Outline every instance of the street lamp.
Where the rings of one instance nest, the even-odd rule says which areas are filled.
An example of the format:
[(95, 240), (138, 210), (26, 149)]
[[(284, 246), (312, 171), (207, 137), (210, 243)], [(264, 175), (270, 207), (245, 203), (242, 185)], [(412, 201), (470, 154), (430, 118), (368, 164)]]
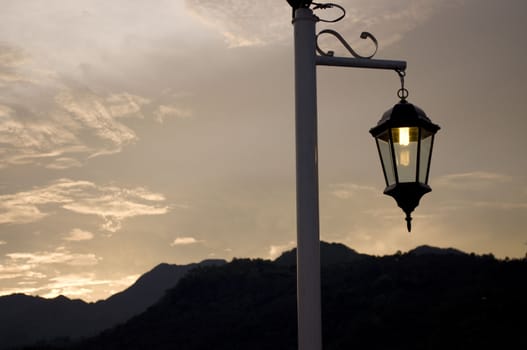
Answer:
[[(377, 41), (372, 34), (365, 32), (361, 34), (361, 39), (370, 39), (375, 46), (375, 52), (369, 56), (362, 56), (356, 53), (340, 34), (327, 28), (316, 35), (316, 23), (320, 21), (325, 22), (336, 22), (344, 17), (346, 11), (340, 5), (314, 3), (310, 0), (287, 0), (293, 9), (295, 77), (295, 118), (296, 174), (297, 235), (297, 291), (298, 337), (299, 350), (322, 350), (321, 321), (319, 210), (318, 175), (316, 66), (336, 66), (390, 70), (398, 72), (401, 78), (402, 87), (399, 91), (400, 102), (384, 114), (378, 125), (370, 130), (376, 140), (387, 186), (385, 193), (395, 198), (398, 204), (407, 214), (408, 229), (410, 230), (410, 214), (418, 204), (421, 197), (430, 190), (428, 178), (434, 135), (440, 128), (428, 119), (422, 110), (406, 101), (407, 91), (404, 87), (405, 61), (371, 59), (377, 50)], [(345, 47), (352, 57), (335, 57), (332, 51), (325, 52), (318, 45), (318, 38), (324, 34), (333, 36)], [(324, 20), (314, 15), (312, 10), (334, 8), (342, 9), (342, 16), (332, 20)]]

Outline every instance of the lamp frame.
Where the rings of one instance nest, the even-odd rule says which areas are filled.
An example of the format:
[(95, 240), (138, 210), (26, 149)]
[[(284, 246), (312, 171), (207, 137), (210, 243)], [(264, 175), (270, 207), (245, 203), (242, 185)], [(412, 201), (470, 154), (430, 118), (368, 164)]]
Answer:
[[(394, 198), (399, 206), (406, 214), (407, 228), (410, 233), (411, 230), (411, 214), (418, 205), (422, 196), (432, 190), (428, 184), (433, 148), (435, 139), (435, 135), (440, 128), (430, 120), (422, 109), (410, 103), (406, 99), (402, 99), (399, 103), (384, 113), (381, 119), (376, 126), (370, 129), (370, 132), (375, 139), (377, 148), (386, 185), (384, 193)], [(413, 181), (401, 181), (399, 174), (399, 167), (396, 160), (396, 154), (394, 146), (395, 142), (393, 135), (393, 129), (404, 127), (416, 127), (418, 130), (415, 171), (412, 175)], [(423, 139), (422, 134), (424, 130), (430, 134), (431, 141), (426, 160), (426, 174), (424, 181), (420, 181), (422, 143)], [(384, 133), (388, 133), (388, 141), (390, 149), (390, 163), (386, 162), (380, 147), (379, 140)], [(394, 184), (389, 181), (388, 171), (392, 171), (394, 178)], [(389, 165), (393, 169), (386, 169)]]

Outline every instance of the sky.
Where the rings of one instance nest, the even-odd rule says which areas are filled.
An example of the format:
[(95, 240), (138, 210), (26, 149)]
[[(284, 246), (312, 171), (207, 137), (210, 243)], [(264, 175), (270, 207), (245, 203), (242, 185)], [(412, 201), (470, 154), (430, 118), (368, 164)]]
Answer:
[[(286, 1), (206, 0), (22, 0), (0, 0), (0, 295), (20, 293), (50, 297), (61, 295), (95, 302), (130, 286), (140, 275), (162, 262), (184, 264), (212, 258), (273, 258), (296, 245), (293, 65), (291, 11)], [(320, 66), (317, 71), (319, 147), (320, 239), (344, 244), (362, 253), (384, 256), (425, 244), (500, 257), (521, 258), (527, 254), (527, 186), (526, 182), (527, 70), (524, 63), (527, 4), (524, 0), (340, 0), (348, 15), (337, 24), (318, 23), (317, 28), (338, 30), (359, 53), (368, 54), (372, 48), (358, 37), (363, 30), (373, 33), (380, 43), (376, 58), (406, 60), (409, 101), (421, 107), (441, 128), (436, 137), (430, 176), (431, 193), (424, 196), (414, 214), (412, 233), (407, 232), (403, 214), (392, 198), (382, 194), (385, 185), (375, 143), (368, 131), (398, 100), (399, 77), (394, 72)], [(345, 57), (346, 53), (337, 42), (327, 40), (320, 45)], [(335, 13), (328, 10), (316, 13), (324, 19)]]

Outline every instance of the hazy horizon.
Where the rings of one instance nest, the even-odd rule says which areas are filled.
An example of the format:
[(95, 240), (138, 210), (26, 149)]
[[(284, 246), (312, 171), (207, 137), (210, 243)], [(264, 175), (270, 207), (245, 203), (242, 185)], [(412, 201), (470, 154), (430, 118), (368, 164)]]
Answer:
[[(186, 264), (172, 264), (165, 262), (160, 262), (152, 266), (137, 276), (133, 276), (133, 280), (129, 279), (130, 284), (126, 286), (123, 282), (123, 288), (114, 292), (113, 293), (102, 298), (93, 300), (74, 297), (68, 299), (75, 299), (82, 300), (87, 303), (93, 303), (105, 300), (115, 295), (125, 291), (136, 283), (142, 276), (151, 272), (159, 266), (165, 264), (181, 266), (188, 265)], [(287, 248), (281, 247), (272, 252), (271, 253), (272, 257), (259, 257), (247, 258), (250, 259), (260, 259), (273, 261), (284, 253), (296, 249), (296, 245)], [(408, 253), (415, 249), (423, 247), (427, 247), (443, 249), (458, 249), (454, 247), (433, 247), (426, 245), (422, 245), (408, 250), (409, 251), (397, 251), (390, 254), (378, 255), (378, 257), (388, 256), (403, 253), (403, 254)], [(236, 259), (246, 259), (240, 256), (241, 257), (233, 257), (229, 260), (218, 257), (204, 259), (200, 261), (189, 262), (188, 264), (197, 264), (209, 260), (223, 260), (229, 263)], [(62, 296), (68, 297), (67, 295), (61, 294), (49, 296), (43, 296), (36, 294), (26, 294), (27, 296), (41, 297), (45, 299), (53, 299)], [(16, 294), (23, 294), (25, 293), (12, 293), (8, 294), (0, 294), (0, 297)], [(332, 244), (339, 242), (327, 242), (321, 241), (321, 243)], [(473, 252), (460, 251), (463, 253), (468, 254), (472, 254)], [(355, 251), (360, 254), (365, 254), (359, 251)], [(486, 255), (493, 253), (481, 254)], [(347, 248), (353, 249), (351, 246)]]

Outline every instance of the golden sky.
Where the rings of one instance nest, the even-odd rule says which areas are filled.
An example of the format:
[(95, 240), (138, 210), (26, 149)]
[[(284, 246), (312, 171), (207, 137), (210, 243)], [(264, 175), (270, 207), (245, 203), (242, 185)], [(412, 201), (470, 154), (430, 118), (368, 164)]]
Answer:
[[(75, 0), (0, 0), (0, 295), (19, 292), (50, 297), (62, 295), (94, 301), (126, 288), (141, 274), (162, 262), (184, 264), (210, 258), (256, 257), (273, 258), (296, 243), (295, 213), (293, 71), (291, 11), (286, 1), (206, 0)], [(397, 100), (398, 78), (394, 72), (318, 67), (318, 99), (321, 239), (343, 243), (363, 253), (383, 255), (425, 244), (505, 257), (523, 257), (527, 251), (527, 233), (523, 224), (527, 213), (526, 100), (527, 71), (523, 62), (527, 52), (525, 39), (527, 4), (521, 0), (341, 0), (348, 17), (334, 25), (318, 24), (318, 29), (331, 28), (339, 31), (358, 51), (368, 53), (371, 48), (358, 38), (361, 31), (373, 32), (381, 45), (375, 58), (408, 60), (406, 86), (410, 92), (409, 101), (423, 108), (431, 119), (442, 127), (436, 138), (430, 181), (433, 192), (425, 196), (414, 213), (412, 234), (407, 234), (403, 214), (391, 197), (383, 196), (384, 182), (375, 144), (368, 131)], [(323, 44), (345, 56), (334, 41)]]

